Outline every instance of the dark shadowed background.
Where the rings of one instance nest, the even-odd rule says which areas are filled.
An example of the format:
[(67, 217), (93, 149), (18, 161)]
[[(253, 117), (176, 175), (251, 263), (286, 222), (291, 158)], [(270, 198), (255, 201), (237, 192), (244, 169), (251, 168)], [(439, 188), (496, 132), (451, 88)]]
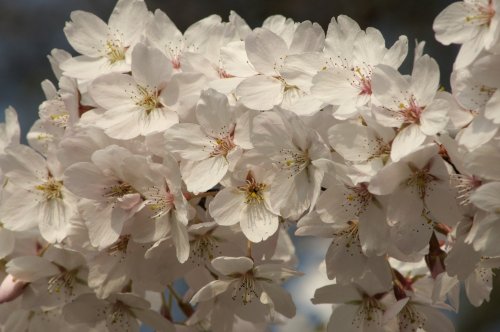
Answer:
[[(449, 76), (458, 48), (441, 46), (434, 38), (432, 23), (434, 19), (453, 0), (261, 0), (145, 0), (150, 10), (159, 8), (166, 12), (181, 30), (185, 30), (189, 25), (202, 18), (215, 13), (226, 19), (231, 9), (236, 11), (253, 27), (260, 25), (266, 17), (275, 14), (280, 14), (298, 21), (309, 20), (317, 22), (326, 29), (332, 16), (345, 14), (356, 20), (362, 28), (373, 26), (382, 31), (388, 45), (392, 45), (399, 35), (407, 35), (410, 41), (410, 56), (401, 69), (404, 74), (410, 72), (415, 39), (427, 41), (425, 51), (437, 60), (441, 68), (441, 84), (449, 90)], [(116, 0), (0, 0), (0, 120), (3, 121), (3, 109), (10, 105), (14, 106), (18, 112), (24, 136), (38, 116), (38, 105), (45, 99), (39, 84), (45, 79), (55, 80), (46, 56), (54, 48), (61, 48), (75, 53), (66, 41), (63, 31), (65, 21), (69, 19), (70, 11), (79, 9), (92, 12), (107, 21)], [(461, 313), (458, 319), (458, 331), (500, 331), (498, 308), (500, 304), (500, 283), (496, 277), (496, 285), (491, 302), (479, 308), (470, 308), (466, 300), (462, 301)]]

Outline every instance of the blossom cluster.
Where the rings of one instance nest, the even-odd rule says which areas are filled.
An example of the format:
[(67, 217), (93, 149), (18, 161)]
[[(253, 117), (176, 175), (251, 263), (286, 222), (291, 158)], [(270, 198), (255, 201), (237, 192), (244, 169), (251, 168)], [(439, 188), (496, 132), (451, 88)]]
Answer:
[[(435, 36), (442, 44), (462, 44), (451, 78), (451, 92), (441, 89), (438, 63), (424, 52), (424, 41), (416, 44), (411, 75), (403, 75), (397, 70), (408, 55), (408, 40), (404, 35), (388, 47), (380, 31), (370, 27), (364, 30), (348, 16), (333, 17), (326, 33), (317, 23), (297, 22), (279, 15), (269, 17), (255, 30), (233, 11), (226, 22), (215, 14), (193, 24), (183, 34), (162, 10), (148, 11), (144, 0), (119, 0), (107, 22), (83, 10), (73, 12), (63, 31), (78, 56), (56, 49), (48, 56), (58, 83), (41, 82), (46, 99), (39, 107), (39, 118), (27, 134), (28, 145), (21, 144), (16, 110), (8, 108), (0, 132), (0, 166), (2, 182), (0, 205), (0, 325), (3, 331), (138, 331), (142, 323), (160, 331), (268, 331), (273, 324), (282, 324), (297, 314), (294, 301), (283, 285), (288, 279), (299, 277), (293, 235), (329, 238), (330, 244), (322, 265), (330, 282), (310, 294), (313, 303), (334, 304), (327, 331), (453, 331), (453, 325), (442, 310), (458, 311), (460, 287), (464, 286), (469, 301), (477, 307), (489, 299), (494, 269), (500, 266), (500, 147), (500, 53), (499, 0), (466, 0), (449, 5), (434, 21)], [(174, 315), (175, 306), (183, 315)]]

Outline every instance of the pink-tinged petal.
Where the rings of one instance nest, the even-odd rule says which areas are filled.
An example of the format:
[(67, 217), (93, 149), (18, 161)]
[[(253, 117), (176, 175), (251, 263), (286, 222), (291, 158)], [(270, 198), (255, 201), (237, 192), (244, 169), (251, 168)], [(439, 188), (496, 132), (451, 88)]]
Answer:
[(209, 208), (209, 214), (213, 217), (215, 222), (220, 225), (227, 226), (233, 225), (237, 223), (241, 220), (241, 216), (245, 205), (245, 196), (243, 192), (241, 192), (234, 188), (230, 187), (231, 188), (225, 188), (220, 191), (210, 203)]
[(21, 256), (10, 260), (6, 266), (6, 271), (16, 279), (21, 281), (28, 282), (32, 282), (38, 280), (42, 278), (51, 276), (59, 274), (59, 269), (53, 264), (47, 260), (41, 257), (37, 256)]
[(470, 197), (471, 202), (482, 210), (495, 213), (500, 214), (500, 182), (492, 182), (483, 185), (476, 189), (474, 193)]
[(391, 150), (391, 159), (395, 162), (417, 150), (424, 142), (427, 136), (422, 132), (419, 125), (415, 124), (412, 124), (399, 131), (392, 143)]
[(190, 123), (180, 123), (182, 124), (177, 124), (169, 128), (165, 133), (165, 146), (167, 150), (179, 156), (183, 159), (197, 161), (208, 158), (213, 149), (212, 142), (207, 136), (206, 134), (199, 125)]
[(225, 292), (233, 281), (221, 280), (214, 280), (199, 290), (193, 297), (190, 301), (191, 304), (195, 304), (199, 302), (207, 301), (214, 298), (219, 295)]
[(143, 87), (158, 88), (172, 76), (172, 64), (162, 52), (158, 49), (149, 47), (139, 42), (134, 48), (132, 52), (132, 76), (137, 83)]
[(267, 29), (262, 28), (257, 28), (245, 38), (245, 47), (248, 58), (256, 70), (262, 74), (273, 76), (276, 76), (279, 68), (283, 62), (288, 50), (287, 46), (283, 39), (274, 33)]
[(211, 264), (215, 270), (223, 275), (227, 276), (235, 274), (243, 274), (247, 272), (253, 268), (254, 264), (253, 260), (247, 257), (228, 257), (222, 256), (224, 257), (218, 257), (212, 260)]
[(3, 280), (0, 286), (0, 304), (7, 302), (13, 301), (22, 294), (23, 294), (25, 287), (27, 283), (16, 278), (9, 274)]
[(252, 242), (259, 242), (264, 241), (277, 232), (279, 225), (279, 217), (267, 210), (264, 203), (262, 201), (261, 203), (247, 204), (241, 215), (240, 227), (245, 236)]
[(225, 157), (221, 156), (215, 156), (204, 160), (191, 162), (181, 163), (181, 171), (184, 180), (187, 186), (188, 191), (195, 193), (195, 194), (206, 191), (212, 188), (220, 182), (227, 172), (229, 166)]
[(332, 284), (316, 289), (314, 296), (311, 300), (313, 304), (333, 303), (340, 304), (363, 299), (362, 298), (361, 295), (355, 287), (351, 285), (346, 285)]
[(236, 89), (236, 94), (242, 104), (249, 108), (257, 110), (269, 110), (283, 101), (284, 84), (280, 80), (268, 76), (258, 75), (246, 79), (239, 84)]
[(67, 22), (64, 31), (68, 41), (75, 50), (82, 54), (93, 57), (103, 56), (105, 49), (105, 40), (107, 39), (108, 29), (107, 24), (94, 14), (82, 11), (74, 11), (70, 14), (71, 21)]
[(411, 78), (411, 91), (414, 95), (417, 105), (422, 106), (426, 106), (431, 103), (439, 87), (439, 81), (440, 77), (438, 64), (435, 60), (427, 55), (424, 55), (415, 62)]

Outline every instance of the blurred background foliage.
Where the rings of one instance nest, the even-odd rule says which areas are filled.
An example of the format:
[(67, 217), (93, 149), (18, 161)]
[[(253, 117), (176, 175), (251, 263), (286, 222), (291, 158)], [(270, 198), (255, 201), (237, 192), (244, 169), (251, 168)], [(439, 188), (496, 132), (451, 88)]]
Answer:
[[(298, 21), (309, 20), (317, 22), (326, 29), (332, 17), (344, 14), (356, 20), (362, 28), (373, 26), (382, 31), (388, 46), (396, 41), (399, 35), (407, 35), (410, 41), (410, 55), (400, 71), (410, 74), (412, 57), (416, 39), (426, 41), (425, 51), (437, 60), (441, 69), (441, 83), (448, 91), (450, 73), (458, 49), (455, 45), (446, 47), (435, 41), (431, 23), (441, 10), (454, 1), (450, 0), (197, 0), (146, 0), (149, 10), (159, 8), (165, 11), (181, 30), (185, 30), (190, 24), (211, 14), (218, 14), (226, 20), (230, 10), (235, 10), (253, 27), (259, 26), (267, 16), (280, 14)], [(115, 4), (115, 0), (0, 0), (0, 111), (11, 105), (17, 108), (24, 136), (38, 116), (38, 105), (45, 99), (39, 84), (44, 79), (55, 80), (46, 56), (54, 48), (61, 48), (75, 53), (66, 41), (63, 31), (64, 24), (69, 18), (70, 12), (78, 9), (92, 12), (106, 20)], [(491, 301), (478, 308), (472, 308), (464, 297), (462, 301), (460, 315), (456, 318), (459, 331), (480, 331), (485, 332), (500, 331), (500, 316), (497, 311), (500, 306), (500, 280), (495, 277), (495, 285)], [(3, 121), (3, 112), (0, 112), (0, 120)]]

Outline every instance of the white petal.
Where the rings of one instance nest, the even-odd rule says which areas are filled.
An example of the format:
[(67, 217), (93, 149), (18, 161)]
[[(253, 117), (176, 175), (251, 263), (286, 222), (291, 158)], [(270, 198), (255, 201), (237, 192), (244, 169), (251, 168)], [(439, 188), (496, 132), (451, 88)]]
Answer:
[(55, 198), (57, 199), (51, 199), (40, 204), (40, 214), (39, 227), (41, 235), (49, 242), (53, 243), (62, 241), (67, 236), (70, 225), (69, 221), (74, 211), (72, 206), (66, 203), (61, 199)]
[(423, 133), (427, 135), (434, 135), (443, 130), (446, 126), (449, 120), (448, 116), (448, 112), (451, 108), (449, 102), (444, 99), (435, 99), (425, 110), (421, 115), (420, 120), (420, 128)]
[(139, 43), (134, 48), (132, 52), (132, 76), (137, 83), (143, 87), (155, 88), (159, 88), (162, 83), (168, 80), (171, 76), (173, 71), (171, 62), (167, 58), (160, 50), (154, 48), (148, 47), (141, 43)]
[(196, 117), (199, 124), (203, 127), (204, 131), (214, 137), (223, 137), (228, 135), (233, 128), (231, 128), (234, 122), (233, 115), (228, 102), (226, 95), (217, 92), (214, 90), (210, 89), (202, 92), (201, 96), (196, 108)]
[(487, 211), (496, 213), (500, 213), (500, 182), (492, 182), (483, 185), (478, 188), (470, 197), (471, 202), (481, 209)]
[(268, 211), (264, 204), (263, 203), (247, 204), (245, 209), (242, 211), (241, 216), (240, 226), (245, 236), (252, 242), (259, 242), (264, 241), (276, 233), (279, 225), (279, 220), (278, 216)]
[(424, 55), (418, 59), (414, 65), (411, 78), (411, 90), (413, 93), (419, 106), (425, 106), (430, 104), (434, 97), (439, 86), (439, 68), (436, 61), (427, 55)]
[(134, 106), (135, 104), (131, 97), (131, 93), (135, 88), (136, 84), (133, 78), (129, 75), (117, 73), (110, 73), (110, 74), (102, 76), (93, 81), (89, 88), (89, 93), (98, 105), (108, 110), (123, 105), (127, 105)]
[(188, 190), (196, 194), (197, 193), (206, 191), (210, 189), (220, 182), (228, 170), (229, 165), (225, 157), (221, 156), (215, 156), (204, 160), (185, 163), (181, 163), (181, 171)]
[(368, 188), (371, 193), (378, 195), (385, 195), (390, 194), (399, 187), (400, 184), (411, 175), (411, 171), (408, 166), (402, 163), (393, 163), (386, 166), (375, 175), (372, 179)]
[(21, 256), (10, 260), (7, 264), (7, 273), (12, 275), (17, 279), (27, 282), (32, 282), (42, 278), (59, 274), (59, 270), (56, 266), (45, 259), (37, 256)]
[(212, 216), (217, 224), (225, 226), (233, 225), (239, 222), (241, 218), (242, 213), (245, 206), (244, 199), (244, 193), (238, 191), (234, 188), (226, 188), (220, 191), (210, 203), (209, 208), (210, 215)]
[(234, 274), (243, 274), (253, 268), (254, 264), (253, 260), (247, 257), (228, 257), (222, 256), (214, 259), (211, 263), (214, 269), (223, 275), (228, 276)]
[(361, 297), (358, 291), (354, 286), (348, 285), (332, 284), (316, 289), (314, 296), (311, 300), (313, 304), (331, 303), (335, 303), (340, 304), (350, 302), (350, 301), (361, 300)]
[(169, 321), (159, 313), (155, 311), (146, 309), (141, 309), (129, 308), (134, 314), (134, 316), (138, 318), (141, 322), (150, 327), (155, 329), (156, 331), (175, 332), (176, 330), (175, 326)]
[(75, 50), (82, 54), (94, 57), (98, 57), (103, 55), (104, 47), (105, 47), (104, 43), (107, 38), (108, 28), (106, 24), (98, 17), (94, 14), (82, 11), (73, 11), (70, 16), (72, 20), (65, 25), (64, 32), (68, 40), (68, 41)]
[(206, 285), (197, 292), (190, 301), (191, 304), (196, 304), (196, 303), (209, 300), (225, 292), (231, 283), (233, 281), (219, 280), (214, 280)]
[(308, 52), (322, 51), (324, 44), (325, 35), (323, 30), (319, 24), (308, 21), (304, 21), (299, 24), (296, 29), (294, 33), (294, 37), (290, 46), (290, 54), (300, 54)]
[(406, 92), (409, 91), (410, 86), (407, 80), (394, 68), (384, 65), (379, 65), (374, 70), (371, 79), (373, 95), (383, 106), (393, 110), (399, 110), (399, 104), (407, 100)]
[(15, 244), (15, 238), (14, 233), (10, 232), (9, 230), (0, 228), (0, 259), (1, 259), (11, 254), (14, 248)]
[(249, 34), (245, 40), (245, 47), (248, 58), (257, 71), (263, 74), (274, 76), (277, 74), (277, 70), (284, 60), (284, 58), (288, 51), (288, 47), (281, 37), (278, 36), (269, 30), (261, 28), (257, 28), (253, 32)]
[(334, 105), (341, 105), (356, 98), (361, 91), (352, 85), (353, 74), (350, 70), (338, 69), (330, 69), (332, 70), (322, 71), (313, 77), (313, 85), (311, 89), (312, 94), (317, 98), (327, 103)]
[(211, 152), (212, 142), (198, 124), (184, 123), (180, 124), (177, 124), (169, 128), (165, 133), (165, 144), (168, 151), (178, 154), (181, 158), (188, 160), (202, 160), (208, 158)]
[(488, 119), (492, 120), (494, 124), (500, 124), (500, 90), (497, 90), (489, 100), (486, 105), (484, 113), (484, 116)]
[[(264, 282), (259, 283), (262, 287), (264, 291), (272, 302), (272, 306), (274, 310), (280, 313), (286, 317), (291, 318), (295, 316), (296, 312), (296, 308), (290, 294), (280, 286), (273, 283), (264, 281)], [(262, 301), (262, 295), (261, 297), (261, 303)]]
[(282, 82), (275, 78), (261, 75), (257, 75), (246, 79), (239, 84), (236, 89), (236, 94), (239, 98), (239, 99), (246, 107), (257, 110), (268, 110), (282, 102), (283, 96), (284, 86)]
[(172, 222), (171, 232), (172, 230), (172, 236), (176, 249), (177, 257), (180, 263), (184, 263), (189, 258), (190, 250), (189, 238), (186, 226), (176, 220)]
[(391, 159), (396, 162), (415, 151), (420, 147), (425, 140), (427, 136), (421, 131), (420, 127), (416, 124), (412, 124), (399, 131), (392, 143), (391, 152)]

